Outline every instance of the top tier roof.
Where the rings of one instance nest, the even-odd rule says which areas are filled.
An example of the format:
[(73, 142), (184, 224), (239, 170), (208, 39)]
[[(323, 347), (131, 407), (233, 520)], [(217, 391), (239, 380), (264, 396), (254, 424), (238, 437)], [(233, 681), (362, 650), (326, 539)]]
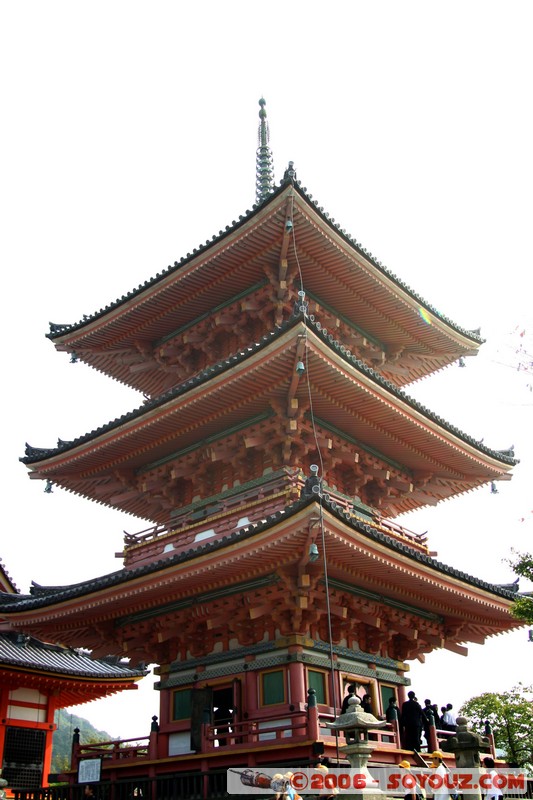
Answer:
[(236, 304), (244, 311), (259, 300), (263, 311), (270, 311), (278, 324), (291, 315), (299, 289), (305, 290), (308, 299), (354, 333), (368, 350), (367, 363), (397, 385), (402, 386), (440, 369), (462, 357), (475, 354), (482, 341), (477, 331), (466, 331), (438, 311), (373, 257), (312, 200), (312, 196), (296, 181), (293, 170), (288, 170), (279, 188), (258, 205), (181, 260), (106, 307), (72, 325), (51, 324), (49, 336), (58, 350), (70, 352), (96, 369), (153, 397), (179, 382), (171, 377), (165, 349), (171, 339), (179, 349), (188, 329)]

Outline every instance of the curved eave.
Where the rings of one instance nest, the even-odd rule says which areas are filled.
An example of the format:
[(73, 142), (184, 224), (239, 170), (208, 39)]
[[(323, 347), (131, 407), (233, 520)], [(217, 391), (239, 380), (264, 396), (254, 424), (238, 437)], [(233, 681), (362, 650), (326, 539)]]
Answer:
[[(368, 253), (317, 206), (300, 186), (286, 182), (264, 203), (176, 264), (108, 306), (74, 325), (55, 326), (49, 335), (58, 349), (76, 353), (84, 362), (126, 384), (151, 394), (165, 379), (148, 357), (142, 370), (124, 364), (124, 355), (133, 352), (139, 354), (139, 344), (149, 350), (153, 343), (204, 314), (265, 278), (273, 270), (278, 273), (286, 216), (292, 213), (298, 254), (298, 265), (303, 275), (305, 289), (336, 310), (386, 349), (392, 345), (417, 359), (396, 382), (404, 384), (452, 363), (463, 355), (474, 354), (483, 341), (477, 333), (463, 329), (444, 316)], [(289, 270), (294, 259), (293, 247), (288, 247)]]
[[(310, 379), (314, 415), (354, 440), (400, 465), (407, 474), (423, 474), (452, 483), (451, 495), (503, 477), (516, 462), (514, 458), (494, 451), (450, 425), (345, 352), (312, 324), (297, 320), (265, 338), (262, 342), (208, 370), (156, 400), (94, 432), (50, 451), (31, 451), (23, 460), (39, 478), (51, 480), (67, 489), (148, 519), (152, 518), (147, 498), (134, 491), (117, 503), (109, 502), (118, 490), (110, 485), (109, 493), (101, 482), (110, 479), (115, 469), (130, 474), (150, 463), (197, 444), (271, 410), (272, 404), (288, 407), (290, 393), (305, 407), (309, 392), (306, 380)], [(295, 364), (304, 339), (307, 344), (306, 354), (307, 374), (295, 384)]]
[(43, 694), (53, 694), (55, 708), (64, 708), (109, 697), (125, 690), (137, 690), (136, 680), (128, 679), (106, 680), (102, 679), (69, 677), (64, 675), (47, 674), (41, 671), (22, 666), (20, 667), (0, 664), (0, 681), (4, 687), (19, 688), (22, 684), (27, 688), (35, 688)]
[(48, 643), (10, 631), (2, 631), (0, 635), (0, 667), (7, 668), (28, 669), (52, 677), (60, 678), (61, 676), (75, 680), (92, 680), (108, 683), (117, 682), (119, 683), (137, 681), (146, 674), (146, 670), (133, 668), (125, 664), (115, 663), (115, 660), (93, 660), (88, 653)]
[(123, 677), (98, 676), (91, 674), (70, 674), (66, 671), (51, 671), (24, 661), (18, 663), (0, 663), (0, 673), (18, 675), (24, 674), (31, 675), (48, 682), (63, 683), (69, 683), (73, 686), (82, 686), (87, 687), (87, 694), (95, 690), (104, 692), (103, 696), (110, 691), (120, 691), (126, 689), (136, 688), (138, 681), (144, 676), (130, 677)]
[[(20, 629), (64, 631), (65, 636), (95, 637), (94, 622), (127, 624), (139, 613), (146, 619), (152, 614), (171, 613), (182, 601), (194, 605), (216, 597), (217, 592), (244, 591), (238, 582), (272, 578), (279, 567), (299, 569), (308, 551), (310, 522), (317, 519), (318, 503), (314, 500), (294, 506), (220, 540), (201, 544), (188, 551), (136, 569), (124, 570), (70, 587), (51, 587), (36, 597), (22, 597), (2, 608), (3, 616)], [(329, 574), (332, 581), (357, 593), (366, 592), (378, 601), (402, 603), (424, 614), (432, 613), (455, 623), (456, 641), (473, 641), (476, 635), (485, 636), (509, 630), (524, 624), (512, 617), (510, 611), (514, 597), (512, 592), (461, 572), (390, 538), (367, 525), (347, 518), (335, 505), (322, 500)], [(316, 564), (307, 564), (307, 571), (320, 578), (323, 563), (319, 560)]]

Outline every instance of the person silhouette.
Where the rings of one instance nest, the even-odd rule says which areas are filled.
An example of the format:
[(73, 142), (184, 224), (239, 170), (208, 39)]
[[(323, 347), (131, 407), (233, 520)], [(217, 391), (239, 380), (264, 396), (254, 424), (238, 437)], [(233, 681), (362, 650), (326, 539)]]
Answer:
[(419, 751), (421, 746), (421, 735), (423, 727), (423, 713), (414, 691), (408, 691), (408, 699), (402, 705), (400, 720), (400, 725), (402, 733), (402, 743), (404, 748), (408, 750)]

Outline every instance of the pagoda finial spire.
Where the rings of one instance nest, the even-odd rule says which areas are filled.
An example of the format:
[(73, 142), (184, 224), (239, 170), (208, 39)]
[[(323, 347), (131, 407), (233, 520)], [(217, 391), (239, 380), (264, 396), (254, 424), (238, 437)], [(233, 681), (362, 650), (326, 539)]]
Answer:
[(260, 120), (258, 128), (258, 145), (256, 159), (256, 202), (259, 204), (263, 202), (273, 190), (274, 186), (273, 163), (273, 159), (271, 150), (269, 146), (269, 126), (266, 118), (267, 114), (265, 109), (266, 101), (262, 97), (259, 101), (260, 108), (259, 115)]

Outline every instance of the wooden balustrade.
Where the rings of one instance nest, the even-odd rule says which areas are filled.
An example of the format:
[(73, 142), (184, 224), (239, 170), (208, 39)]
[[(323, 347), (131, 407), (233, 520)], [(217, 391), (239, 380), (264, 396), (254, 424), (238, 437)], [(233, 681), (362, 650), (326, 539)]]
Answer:
[[(249, 517), (251, 522), (275, 512), (288, 501), (288, 494), (292, 491), (298, 495), (304, 484), (304, 478), (300, 475), (279, 475), (261, 486), (251, 488), (240, 493), (219, 499), (217, 503), (219, 507), (216, 514), (200, 519), (195, 519), (191, 511), (185, 512), (181, 519), (177, 519), (168, 525), (157, 525), (134, 534), (125, 533), (125, 546), (128, 552), (128, 561), (130, 565), (160, 556), (164, 545), (170, 546), (173, 552), (184, 550), (195, 544), (196, 538), (206, 528), (213, 528), (213, 537), (219, 537), (233, 532), (236, 528), (236, 512)], [(376, 514), (373, 518), (371, 524), (390, 537), (408, 544), (423, 552), (428, 552), (425, 535), (419, 535), (399, 525)], [(357, 517), (357, 511), (351, 499), (326, 487), (326, 494), (342, 509)], [(143, 549), (136, 552), (139, 545), (143, 545)]]
[(115, 761), (126, 759), (130, 759), (147, 758), (150, 744), (150, 736), (132, 739), (110, 740), (110, 741), (87, 744), (76, 744), (73, 749), (73, 768), (77, 766), (78, 762), (82, 759), (89, 758), (100, 758), (104, 760)]
[[(265, 715), (258, 719), (237, 721), (224, 724), (203, 724), (201, 738), (201, 753), (214, 755), (226, 753), (230, 750), (244, 752), (275, 744), (297, 745), (312, 742), (320, 742), (326, 749), (345, 744), (345, 733), (332, 730), (330, 726), (335, 718), (333, 714), (319, 714), (317, 707), (310, 702), (307, 708)], [(134, 739), (114, 740), (81, 745), (75, 741), (73, 746), (71, 770), (76, 774), (80, 759), (101, 758), (106, 771), (115, 766), (125, 767), (128, 760), (133, 766), (160, 759), (167, 760), (166, 744), (167, 734), (154, 729), (149, 736)], [(380, 751), (386, 761), (392, 763), (396, 757), (393, 752), (402, 751), (398, 720), (380, 727), (368, 730), (368, 737), (376, 755)], [(441, 747), (444, 739), (454, 736), (454, 732), (433, 728), (428, 753)], [(188, 754), (184, 752), (183, 757), (175, 757), (185, 765)], [(494, 744), (492, 740), (487, 750), (494, 756)]]
[(285, 739), (291, 743), (310, 739), (310, 726), (307, 712), (296, 711), (282, 714), (274, 714), (262, 717), (258, 719), (233, 722), (222, 725), (216, 725), (204, 724), (202, 734), (202, 751), (208, 751), (216, 748), (244, 746), (248, 748), (252, 745), (259, 745), (263, 742)]

